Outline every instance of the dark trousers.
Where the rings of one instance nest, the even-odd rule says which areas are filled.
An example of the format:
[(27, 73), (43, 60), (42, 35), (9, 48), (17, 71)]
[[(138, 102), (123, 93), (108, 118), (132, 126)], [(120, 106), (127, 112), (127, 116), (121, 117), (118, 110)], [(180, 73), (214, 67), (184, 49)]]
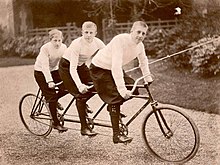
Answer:
[[(118, 137), (120, 134), (119, 124), (120, 108), (121, 104), (126, 101), (119, 93), (117, 89), (116, 85), (111, 72), (112, 71), (104, 69), (94, 66), (96, 65), (91, 64), (90, 67), (90, 74), (94, 84), (96, 90), (100, 97), (104, 102), (108, 104), (107, 108), (109, 112), (112, 126), (113, 134), (113, 141), (117, 141)], [(126, 85), (127, 84), (134, 84), (134, 80), (130, 77), (124, 72), (124, 76), (123, 77)], [(138, 94), (138, 90), (137, 90), (133, 93)]]
[[(57, 111), (56, 106), (57, 108), (57, 103), (58, 99), (67, 94), (69, 92), (65, 91), (64, 85), (62, 84), (58, 86), (59, 89), (57, 93), (55, 89), (53, 89), (49, 88), (43, 73), (39, 71), (34, 71), (34, 75), (35, 79), (43, 94), (45, 98), (47, 103), (49, 103), (49, 107), (51, 114), (53, 120), (55, 124), (58, 124), (59, 120), (58, 122), (57, 115)], [(56, 71), (52, 71), (51, 73), (54, 83), (58, 83), (62, 81), (59, 75), (58, 70), (54, 70)]]
[[(90, 75), (93, 81), (94, 85), (95, 88), (101, 99), (106, 103), (112, 105), (116, 104), (119, 105), (123, 104), (124, 101), (126, 101), (119, 93), (118, 91), (114, 80), (112, 74), (110, 70), (103, 69), (95, 66), (96, 65), (91, 64), (90, 67)], [(123, 77), (126, 85), (130, 84), (134, 84), (135, 81), (124, 72), (124, 76)], [(138, 94), (138, 90), (137, 90), (133, 93)]]
[[(72, 94), (76, 99), (76, 105), (78, 112), (81, 124), (81, 128), (83, 129), (83, 128), (87, 127), (86, 120), (86, 103), (94, 94), (90, 92), (84, 93), (86, 94), (81, 94), (78, 90), (78, 89), (70, 73), (69, 66), (70, 68), (70, 62), (67, 60), (63, 58), (61, 58), (59, 65), (59, 73), (65, 87), (71, 95)], [(91, 76), (90, 78), (90, 73), (88, 68), (84, 63), (82, 66), (78, 66), (77, 68), (77, 72), (82, 83), (86, 85), (88, 85), (92, 83)]]

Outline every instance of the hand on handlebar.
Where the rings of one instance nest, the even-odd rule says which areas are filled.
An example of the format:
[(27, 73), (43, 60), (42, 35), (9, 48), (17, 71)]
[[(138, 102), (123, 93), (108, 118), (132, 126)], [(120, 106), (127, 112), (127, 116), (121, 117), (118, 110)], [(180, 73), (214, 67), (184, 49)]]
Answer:
[(126, 100), (129, 99), (132, 95), (132, 91), (127, 90), (122, 97)]
[(88, 92), (88, 88), (90, 88), (84, 84), (83, 84), (79, 86), (79, 92), (83, 94), (87, 93)]
[(55, 88), (55, 84), (52, 80), (51, 82), (48, 82), (48, 87), (51, 88)]
[(148, 87), (151, 83), (152, 85), (153, 79), (151, 76), (147, 76), (149, 77), (146, 77), (145, 81), (145, 85), (148, 85)]
[(150, 86), (151, 85), (153, 81), (149, 82), (145, 82), (145, 86), (146, 85)]

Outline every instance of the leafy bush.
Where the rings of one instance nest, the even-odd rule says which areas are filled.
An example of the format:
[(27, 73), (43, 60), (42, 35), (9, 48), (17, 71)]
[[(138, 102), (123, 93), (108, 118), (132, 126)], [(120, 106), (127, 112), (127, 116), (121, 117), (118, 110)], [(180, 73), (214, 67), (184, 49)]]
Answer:
[(19, 36), (21, 37), (12, 38), (8, 38), (3, 45), (3, 51), (5, 56), (11, 56), (28, 57), (36, 57), (38, 54), (41, 46), (47, 42), (48, 42), (48, 37), (42, 37), (38, 36), (32, 37)]
[[(157, 58), (162, 57), (173, 54), (188, 48), (189, 45), (194, 41), (200, 40), (201, 36), (202, 36), (198, 27), (199, 25), (194, 23), (197, 21), (197, 18), (191, 18), (191, 16), (187, 17), (189, 18), (184, 18), (180, 20), (178, 25), (171, 29), (156, 29), (152, 31), (149, 29), (150, 30), (147, 37), (145, 43), (147, 50), (152, 57), (156, 57)], [(184, 66), (184, 67), (189, 65), (189, 56), (186, 54), (181, 54), (183, 55), (172, 57), (173, 61), (175, 61), (175, 65), (180, 66)]]
[(206, 37), (201, 39), (197, 42), (193, 42), (190, 46), (195, 46), (200, 44), (205, 43), (209, 41), (215, 40), (215, 42), (211, 42), (207, 44), (201, 46), (189, 51), (190, 55), (191, 55), (190, 64), (191, 64), (193, 69), (192, 70), (193, 72), (198, 73), (204, 75), (216, 75), (219, 71), (220, 73), (220, 37), (216, 38), (212, 37)]
[(145, 40), (144, 41), (146, 52), (147, 50), (147, 55), (153, 58), (157, 58), (162, 57), (166, 55), (166, 50), (165, 52), (166, 47), (166, 43), (165, 40), (169, 32), (168, 30), (162, 29), (157, 29), (150, 28), (148, 32), (148, 34)]
[[(178, 26), (170, 32), (166, 40), (167, 49), (166, 49), (168, 54), (172, 54), (187, 49), (191, 43), (198, 40), (203, 37), (203, 35), (200, 24), (203, 20), (196, 17), (190, 16), (183, 18)], [(179, 67), (190, 67), (190, 62), (189, 64), (190, 56), (185, 52), (183, 53), (173, 57), (172, 59), (175, 65)]]

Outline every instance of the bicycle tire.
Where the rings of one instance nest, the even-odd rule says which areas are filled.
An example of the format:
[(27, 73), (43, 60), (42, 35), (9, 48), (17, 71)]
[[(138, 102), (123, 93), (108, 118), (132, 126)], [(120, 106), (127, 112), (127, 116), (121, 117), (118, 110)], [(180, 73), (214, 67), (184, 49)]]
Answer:
[[(49, 109), (45, 102), (44, 101), (40, 101), (42, 100), (34, 94), (29, 93), (29, 94), (24, 95), (21, 99), (19, 103), (19, 114), (22, 122), (27, 130), (31, 133), (38, 136), (47, 136), (51, 133), (52, 129), (51, 124), (52, 126), (52, 121), (50, 115)], [(35, 108), (36, 110), (33, 114), (33, 110)]]
[(168, 125), (173, 133), (172, 137), (168, 138), (165, 137), (162, 132), (157, 121), (154, 111), (150, 111), (146, 116), (142, 128), (142, 132), (146, 146), (147, 150), (154, 156), (158, 159), (162, 161), (176, 163), (181, 164), (186, 162), (193, 158), (197, 152), (199, 147), (200, 142), (200, 138), (198, 129), (196, 125), (192, 119), (184, 112), (182, 108), (175, 106), (166, 104), (161, 106), (156, 107), (156, 111), (161, 111)]

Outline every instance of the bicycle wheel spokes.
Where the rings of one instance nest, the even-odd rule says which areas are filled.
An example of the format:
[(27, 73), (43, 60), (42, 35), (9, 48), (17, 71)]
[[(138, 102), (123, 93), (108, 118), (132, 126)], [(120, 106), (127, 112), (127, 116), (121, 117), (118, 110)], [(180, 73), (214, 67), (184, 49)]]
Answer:
[(34, 94), (26, 94), (21, 100), (19, 106), (19, 110), (21, 119), (24, 125), (28, 131), (38, 136), (48, 136), (52, 129), (50, 126), (51, 124), (50, 114), (45, 102), (44, 102)]
[(167, 107), (161, 107), (157, 110), (160, 110), (168, 126), (168, 130), (160, 117), (160, 119), (163, 129), (166, 134), (164, 135), (161, 130), (157, 121), (155, 114), (152, 112), (147, 115), (143, 127), (143, 133), (147, 148), (152, 154), (161, 160), (170, 162), (174, 162), (183, 163), (191, 159), (196, 153), (198, 149), (199, 145), (199, 135), (198, 130), (196, 126), (192, 120), (187, 115), (183, 113), (178, 109)]

